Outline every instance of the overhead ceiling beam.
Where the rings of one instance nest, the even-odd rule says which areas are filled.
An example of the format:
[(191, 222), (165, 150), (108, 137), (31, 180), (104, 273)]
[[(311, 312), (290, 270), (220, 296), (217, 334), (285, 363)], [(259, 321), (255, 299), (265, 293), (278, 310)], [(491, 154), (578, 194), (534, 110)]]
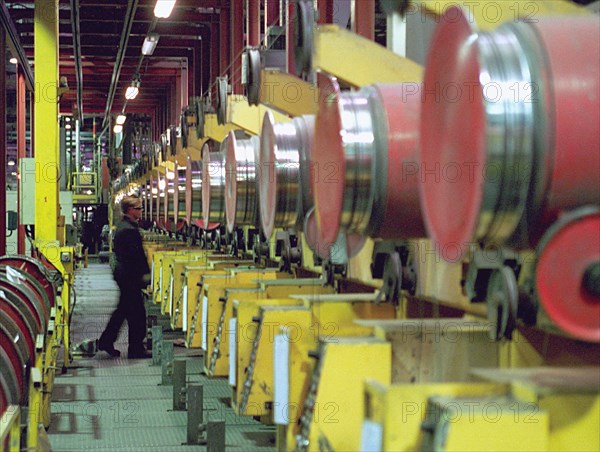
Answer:
[(107, 126), (119, 78), (124, 56), (126, 52), (130, 33), (138, 2), (138, 0), (129, 0), (122, 31), (120, 44), (119, 46), (108, 96), (106, 106), (104, 118), (102, 124), (102, 130)]

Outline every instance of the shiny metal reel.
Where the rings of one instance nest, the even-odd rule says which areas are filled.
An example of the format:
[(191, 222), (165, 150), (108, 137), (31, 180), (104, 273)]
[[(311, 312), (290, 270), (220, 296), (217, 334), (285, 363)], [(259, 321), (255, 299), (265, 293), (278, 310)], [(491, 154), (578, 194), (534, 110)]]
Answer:
[(255, 136), (245, 139), (236, 137), (232, 130), (228, 136), (225, 165), (226, 171), (226, 215), (228, 232), (232, 233), (236, 226), (257, 225), (258, 221), (258, 190), (257, 186), (258, 154), (260, 142), (259, 137)]

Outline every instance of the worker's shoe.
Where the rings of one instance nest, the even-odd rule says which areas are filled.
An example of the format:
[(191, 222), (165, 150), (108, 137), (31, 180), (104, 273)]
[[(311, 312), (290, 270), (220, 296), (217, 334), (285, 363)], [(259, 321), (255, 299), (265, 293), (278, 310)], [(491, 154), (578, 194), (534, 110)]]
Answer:
[(120, 357), (121, 354), (119, 350), (115, 349), (113, 345), (107, 346), (98, 341), (97, 344), (97, 348), (99, 351), (103, 351), (107, 353), (112, 357)]

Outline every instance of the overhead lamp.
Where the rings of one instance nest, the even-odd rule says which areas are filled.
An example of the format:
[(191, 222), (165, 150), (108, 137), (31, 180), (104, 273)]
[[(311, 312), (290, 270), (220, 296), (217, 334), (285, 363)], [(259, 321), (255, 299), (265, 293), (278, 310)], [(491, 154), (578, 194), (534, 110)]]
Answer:
[(70, 130), (71, 129), (71, 125), (70, 124), (66, 124), (65, 127), (65, 129)]
[(175, 4), (175, 0), (157, 0), (154, 10), (155, 17), (160, 18), (168, 18), (172, 11)]
[(119, 125), (123, 125), (125, 123), (126, 119), (126, 115), (122, 114), (119, 114), (116, 119), (116, 124)]
[(113, 132), (116, 134), (122, 133), (123, 127), (122, 125), (116, 124), (113, 129)]
[(11, 160), (10, 159), (7, 163), (8, 166), (13, 166), (15, 165), (15, 161)]
[(167, 171), (166, 176), (167, 179), (172, 180), (176, 177), (175, 176), (174, 172), (170, 171)]
[(128, 100), (132, 100), (136, 98), (139, 92), (139, 89), (140, 83), (139, 79), (134, 78), (131, 84), (127, 89), (125, 94), (125, 98)]
[(145, 39), (142, 46), (142, 54), (146, 56), (152, 55), (158, 43), (159, 39), (159, 35), (156, 33), (148, 33), (148, 34)]
[(9, 59), (9, 61), (11, 64), (15, 64), (15, 66), (18, 62), (17, 58), (13, 57)]

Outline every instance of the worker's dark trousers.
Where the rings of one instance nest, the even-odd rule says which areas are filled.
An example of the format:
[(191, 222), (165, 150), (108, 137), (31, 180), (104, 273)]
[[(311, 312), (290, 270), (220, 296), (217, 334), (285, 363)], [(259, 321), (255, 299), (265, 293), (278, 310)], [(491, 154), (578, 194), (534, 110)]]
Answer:
[(99, 344), (103, 347), (110, 348), (118, 338), (119, 331), (125, 319), (127, 320), (129, 332), (129, 344), (128, 355), (141, 354), (145, 351), (143, 343), (146, 333), (146, 313), (141, 289), (139, 284), (132, 284), (132, 281), (123, 280), (122, 278), (115, 278), (120, 290), (120, 296), (118, 305), (116, 309), (113, 313), (103, 333), (99, 339)]

